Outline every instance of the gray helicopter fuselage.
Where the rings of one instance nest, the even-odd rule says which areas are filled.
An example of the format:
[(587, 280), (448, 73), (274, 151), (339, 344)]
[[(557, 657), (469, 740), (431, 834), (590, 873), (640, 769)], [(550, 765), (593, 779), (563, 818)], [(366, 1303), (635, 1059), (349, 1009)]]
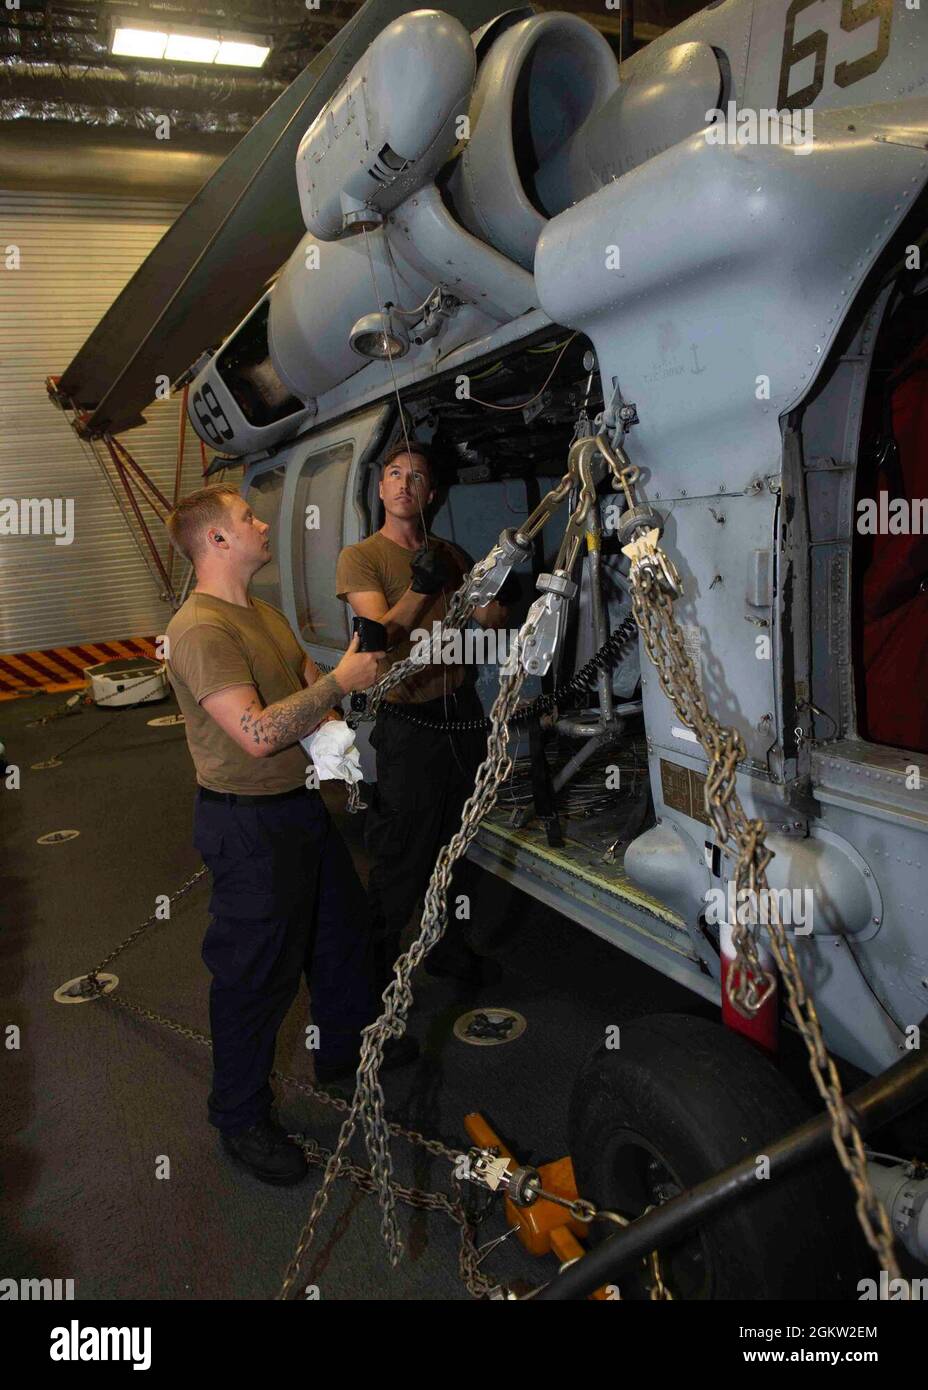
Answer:
[[(375, 113), (358, 114), (376, 82), (385, 129), (411, 96), (374, 66), (360, 73), (353, 97), (317, 119), (300, 148), (307, 235), (255, 311), (199, 371), (191, 386), (191, 420), (204, 440), (245, 462), (244, 491), (273, 528), (275, 561), (256, 577), (256, 592), (281, 605), (316, 662), (329, 668), (348, 640), (348, 612), (333, 590), (337, 554), (375, 526), (371, 463), (397, 431), (396, 399), (421, 398), (528, 343), (582, 333), (595, 354), (604, 400), (634, 403), (638, 417), (624, 441), (647, 501), (664, 516), (663, 543), (684, 581), (677, 608), (710, 710), (745, 740), (737, 787), (747, 812), (768, 823), (772, 887), (813, 893), (815, 928), (794, 938), (830, 1047), (874, 1073), (898, 1058), (928, 1008), (928, 769), (925, 757), (867, 742), (858, 731), (851, 646), (855, 476), (869, 370), (888, 295), (878, 272), (910, 222), (928, 179), (928, 13), (898, 0), (866, 6), (841, 0), (720, 0), (617, 66), (602, 37), (577, 17), (514, 11), (481, 30), (472, 71), (458, 30), (423, 30), (423, 43), (447, 44), (458, 65), (455, 89), (428, 98), (448, 105), (416, 156), (372, 182), (347, 143)], [(730, 883), (735, 859), (716, 844), (702, 801), (707, 759), (642, 656), (642, 701), (656, 823), (629, 845), (620, 876), (591, 860), (573, 865), (496, 827), (482, 830), (472, 853), (483, 864), (711, 1000), (719, 997), (719, 968), (699, 923), (707, 894)], [(363, 360), (348, 343), (356, 321), (393, 301), (416, 305), (438, 286), (453, 304), (394, 362)], [(472, 555), (483, 555), (521, 500), (501, 482), (453, 489), (439, 520)], [(266, 315), (272, 408), (250, 421), (224, 367), (257, 312)], [(314, 184), (337, 157), (346, 167), (324, 189)], [(513, 131), (513, 92), (525, 103), (523, 129)]]

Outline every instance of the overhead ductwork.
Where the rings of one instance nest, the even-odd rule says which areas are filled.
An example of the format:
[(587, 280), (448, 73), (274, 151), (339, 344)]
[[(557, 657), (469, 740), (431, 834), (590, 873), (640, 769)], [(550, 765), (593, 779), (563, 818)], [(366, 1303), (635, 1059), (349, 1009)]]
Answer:
[(114, 57), (110, 51), (106, 6), (55, 5), (53, 11), (7, 8), (0, 39), (0, 120), (68, 121), (76, 125), (151, 129), (157, 116), (170, 115), (174, 133), (241, 133), (248, 131), (356, 9), (351, 0), (339, 0), (317, 12), (306, 9), (301, 0), (275, 0), (272, 14), (258, 14), (253, 7), (234, 2), (217, 7), (208, 4), (191, 14), (191, 8), (148, 0), (141, 6), (127, 0), (120, 11), (149, 18), (163, 16), (165, 24), (224, 25), (267, 33), (274, 46), (265, 68), (259, 73), (228, 67), (213, 69)]
[(161, 72), (100, 66), (67, 74), (56, 62), (33, 61), (25, 62), (1, 57), (0, 120), (67, 121), (82, 125), (138, 127), (153, 128), (157, 118), (167, 115), (179, 130), (204, 133), (245, 132), (283, 91), (285, 84), (251, 74), (231, 77), (226, 74)]
[(103, 193), (135, 198), (154, 198), (180, 204), (188, 204), (230, 151), (238, 138), (229, 131), (177, 134), (170, 141), (157, 141), (145, 130), (90, 125), (85, 128), (63, 122), (22, 120), (0, 125), (0, 188), (38, 193), (56, 192)]

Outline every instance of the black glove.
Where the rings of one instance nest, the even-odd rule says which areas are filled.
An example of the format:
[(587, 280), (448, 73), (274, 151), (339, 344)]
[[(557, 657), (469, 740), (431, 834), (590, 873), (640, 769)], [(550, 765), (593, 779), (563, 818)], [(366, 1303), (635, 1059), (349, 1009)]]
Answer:
[(511, 572), (506, 578), (496, 596), (496, 601), (505, 608), (511, 607), (520, 601), (521, 593), (521, 585), (518, 577)]
[(437, 593), (452, 576), (441, 550), (429, 548), (426, 544), (415, 554), (412, 561), (412, 580), (411, 587), (414, 593), (429, 595)]

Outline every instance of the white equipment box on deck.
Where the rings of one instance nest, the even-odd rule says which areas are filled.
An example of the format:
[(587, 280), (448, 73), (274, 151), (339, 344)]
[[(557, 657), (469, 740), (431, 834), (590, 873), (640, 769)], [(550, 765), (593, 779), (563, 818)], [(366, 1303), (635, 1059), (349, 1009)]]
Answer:
[(115, 659), (85, 668), (85, 673), (90, 681), (95, 703), (102, 706), (113, 707), (155, 702), (165, 698), (168, 693), (168, 682), (164, 664), (150, 658), (133, 658)]

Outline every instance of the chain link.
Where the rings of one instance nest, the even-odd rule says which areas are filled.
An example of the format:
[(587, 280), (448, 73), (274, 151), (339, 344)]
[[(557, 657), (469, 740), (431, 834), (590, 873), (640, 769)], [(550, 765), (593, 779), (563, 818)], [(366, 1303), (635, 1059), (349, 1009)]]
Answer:
[[(97, 976), (146, 931), (158, 921), (169, 920), (169, 917), (160, 917), (157, 908), (154, 913), (119, 944), (87, 974), (87, 980), (93, 993), (99, 993), (101, 989)], [(205, 864), (185, 882), (168, 900), (169, 907), (184, 897), (207, 872)]]
[[(423, 1190), (392, 1183), (393, 1198), (413, 1208), (444, 1213), (460, 1228), (459, 1270), (462, 1280), (473, 1298), (487, 1299), (497, 1293), (501, 1286), (478, 1269), (482, 1258), (476, 1247), (474, 1226), (466, 1213), (460, 1194), (458, 1181), (452, 1173), (452, 1184), (459, 1190), (455, 1198), (444, 1192)], [(206, 1034), (117, 994), (97, 992), (99, 997), (108, 1003), (212, 1051), (212, 1041)], [(391, 1134), (454, 1164), (459, 1160), (460, 1152), (437, 1139), (428, 1139), (421, 1133), (392, 1122), (387, 1126)], [(340, 1112), (347, 1112), (350, 1107), (347, 1101), (303, 1080), (274, 1070), (271, 1077)], [(341, 1166), (339, 1176), (351, 1180), (362, 1192), (371, 1193), (378, 1189), (377, 1179), (371, 1171), (346, 1160)], [(297, 1139), (309, 1163), (317, 1167), (327, 1166), (332, 1154), (313, 1140), (307, 1140), (302, 1136), (290, 1136)]]
[[(750, 904), (770, 900), (769, 935), (771, 950), (786, 988), (789, 1009), (807, 1048), (811, 1075), (829, 1114), (833, 1145), (855, 1191), (857, 1216), (866, 1239), (890, 1277), (899, 1277), (889, 1218), (870, 1184), (866, 1154), (855, 1116), (845, 1101), (836, 1067), (826, 1048), (815, 1005), (806, 988), (794, 947), (781, 922), (775, 895), (769, 894), (766, 869), (773, 855), (767, 847), (765, 821), (747, 818), (736, 787), (737, 766), (747, 754), (740, 732), (722, 726), (710, 713), (674, 611), (674, 601), (682, 592), (682, 584), (669, 558), (660, 550), (657, 530), (641, 530), (625, 550), (630, 556), (633, 611), (661, 687), (683, 725), (694, 731), (709, 760), (704, 803), (720, 844), (732, 844), (736, 851), (735, 902), (746, 889)], [(736, 913), (731, 927), (735, 954), (726, 982), (727, 999), (744, 1016), (754, 1016), (775, 989), (775, 977), (760, 964), (755, 930)], [(633, 487), (638, 471), (625, 467), (624, 451), (613, 451), (603, 439), (599, 441), (615, 478), (634, 506)]]
[[(475, 565), (449, 600), (446, 613), (442, 621), (442, 632), (461, 629), (472, 615), (475, 605), (471, 596), (476, 585), (492, 568), (501, 551), (497, 544), (484, 558)], [(381, 703), (389, 692), (410, 675), (419, 671), (429, 661), (429, 655), (424, 653), (417, 656), (410, 656), (392, 666), (368, 691), (364, 720), (375, 719)]]
[[(523, 644), (534, 630), (534, 621), (530, 616), (520, 631), (501, 674), (499, 690), (491, 711), (491, 727), (487, 742), (487, 754), (476, 775), (474, 791), (465, 804), (460, 828), (440, 851), (425, 896), (425, 906), (417, 939), (395, 963), (393, 979), (384, 992), (384, 1013), (364, 1033), (354, 1098), (285, 1276), (278, 1298), (287, 1298), (298, 1277), (303, 1258), (312, 1241), (358, 1123), (360, 1123), (372, 1169), (377, 1178), (377, 1191), (382, 1213), (381, 1227), (391, 1265), (396, 1266), (402, 1253), (391, 1184), (392, 1162), (389, 1147), (389, 1130), (384, 1118), (384, 1099), (379, 1077), (385, 1041), (403, 1034), (412, 1000), (411, 976), (444, 933), (447, 923), (447, 896), (452, 870), (475, 836), (480, 823), (495, 803), (499, 788), (511, 770), (508, 723), (515, 708), (525, 676), (520, 657)], [(468, 608), (464, 601), (449, 616), (454, 622)], [(468, 588), (466, 582), (455, 598)]]
[(665, 1283), (663, 1277), (658, 1251), (654, 1250), (649, 1254), (648, 1259), (649, 1268), (653, 1282), (650, 1286), (649, 1294), (651, 1301), (673, 1301), (673, 1295)]
[[(452, 870), (468, 847), (512, 768), (508, 753), (509, 731), (525, 675), (521, 661), (522, 646), (533, 636), (537, 620), (530, 614), (512, 647), (490, 715), (486, 758), (480, 767), (458, 831), (440, 851), (425, 897), (425, 906), (417, 938), (395, 964), (381, 1017), (364, 1031), (354, 1096), (351, 1103), (276, 1071), (273, 1076), (346, 1114), (335, 1148), (330, 1152), (313, 1147), (312, 1163), (324, 1167), (324, 1175), (277, 1296), (290, 1297), (337, 1177), (343, 1175), (378, 1196), (382, 1214), (381, 1230), (394, 1268), (403, 1250), (396, 1219), (396, 1199), (424, 1209), (445, 1211), (461, 1227), (460, 1271), (471, 1294), (483, 1298), (499, 1295), (500, 1287), (479, 1271), (479, 1258), (456, 1175), (458, 1198), (403, 1187), (393, 1181), (389, 1135), (400, 1136), (454, 1162), (457, 1151), (386, 1121), (379, 1075), (386, 1040), (403, 1035), (412, 1001), (411, 977), (447, 927), (447, 898)], [(633, 614), (662, 689), (684, 726), (694, 731), (707, 756), (706, 809), (721, 844), (733, 844), (738, 856), (735, 872), (736, 902), (744, 889), (754, 903), (768, 891), (766, 868), (772, 857), (763, 820), (747, 818), (736, 788), (737, 767), (747, 754), (739, 731), (721, 726), (710, 713), (673, 609), (683, 587), (671, 562), (658, 545), (659, 531), (640, 527), (628, 547)], [(829, 1113), (834, 1148), (855, 1189), (857, 1214), (864, 1235), (890, 1277), (899, 1277), (888, 1216), (869, 1183), (866, 1154), (856, 1119), (845, 1100), (834, 1063), (826, 1049), (817, 1013), (773, 899), (769, 925), (770, 948), (786, 987), (789, 1008), (808, 1050), (811, 1074)], [(725, 984), (729, 1000), (743, 1015), (756, 1014), (775, 988), (775, 977), (761, 965), (755, 932), (738, 919), (731, 925), (735, 956)], [(155, 913), (102, 960), (86, 977), (93, 994), (209, 1048), (206, 1035), (119, 996), (104, 993), (97, 975), (160, 918)], [(458, 629), (472, 616), (474, 582), (483, 579), (501, 554), (498, 545), (472, 570), (450, 601), (443, 627)], [(623, 449), (600, 435), (595, 442), (632, 509), (638, 470), (631, 466)], [(392, 668), (369, 692), (366, 718), (374, 718), (387, 693), (423, 663), (409, 657)], [(371, 1167), (365, 1170), (347, 1160), (347, 1149), (360, 1122)], [(670, 1299), (656, 1250), (650, 1257), (652, 1299)], [(184, 896), (206, 872), (205, 865), (171, 897), (171, 904)], [(579, 507), (570, 524), (579, 525)], [(594, 441), (581, 441), (588, 453)], [(548, 500), (561, 500), (556, 488)]]
[[(652, 1281), (648, 1286), (650, 1301), (673, 1301), (674, 1296), (664, 1281), (659, 1253), (657, 1248), (642, 1258), (647, 1264)], [(635, 1223), (627, 1218), (611, 1210), (596, 1208), (594, 1204), (579, 1199), (576, 1206), (588, 1208), (586, 1214), (582, 1214), (578, 1211), (574, 1213), (578, 1219), (587, 1223), (598, 1220), (611, 1222), (624, 1229)], [(649, 1205), (640, 1215), (644, 1216), (654, 1208)]]

